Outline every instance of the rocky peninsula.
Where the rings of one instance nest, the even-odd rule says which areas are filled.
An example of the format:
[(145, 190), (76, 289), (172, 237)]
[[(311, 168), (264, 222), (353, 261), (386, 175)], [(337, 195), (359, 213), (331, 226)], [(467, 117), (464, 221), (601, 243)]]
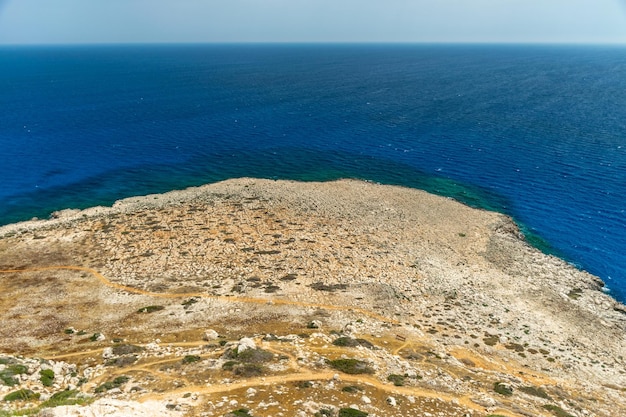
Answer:
[(626, 416), (626, 307), (603, 292), (601, 280), (556, 258), (542, 253), (525, 242), (514, 222), (505, 215), (470, 208), (457, 202), (416, 190), (351, 180), (322, 183), (237, 179), (201, 187), (123, 200), (110, 207), (61, 211), (49, 218), (0, 227), (0, 416), (27, 413), (45, 416), (339, 416), (401, 417), (410, 416)]

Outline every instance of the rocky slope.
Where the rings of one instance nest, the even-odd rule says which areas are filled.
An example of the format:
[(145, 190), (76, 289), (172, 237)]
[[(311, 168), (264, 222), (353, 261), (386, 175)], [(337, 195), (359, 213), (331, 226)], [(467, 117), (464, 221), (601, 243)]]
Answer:
[[(369, 416), (485, 416), (602, 416), (625, 415), (626, 308), (602, 292), (599, 279), (524, 244), (514, 223), (504, 215), (474, 209), (420, 191), (348, 180), (326, 183), (309, 183), (240, 179), (177, 192), (124, 200), (109, 208), (57, 212), (52, 220), (27, 222), (0, 228), (0, 321), (0, 396), (15, 400), (0, 404), (8, 412), (36, 406), (42, 415), (104, 415), (301, 416)], [(42, 374), (47, 368), (53, 372), (49, 382)]]

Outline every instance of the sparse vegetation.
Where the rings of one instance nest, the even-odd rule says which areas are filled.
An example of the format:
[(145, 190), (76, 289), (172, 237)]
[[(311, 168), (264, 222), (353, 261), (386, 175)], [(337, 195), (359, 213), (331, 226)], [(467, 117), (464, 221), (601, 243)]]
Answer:
[(182, 363), (185, 364), (189, 364), (197, 362), (201, 360), (201, 357), (196, 355), (187, 355), (182, 359)]
[(245, 408), (240, 408), (242, 409), (235, 410), (226, 414), (224, 417), (252, 417), (249, 410)]
[(271, 361), (274, 358), (272, 353), (259, 348), (254, 349), (247, 349), (240, 353), (239, 353), (234, 349), (229, 350), (226, 354), (226, 357), (230, 359), (235, 359), (240, 362), (249, 363), (263, 363)]
[(237, 376), (246, 377), (250, 377), (263, 375), (266, 371), (264, 367), (257, 364), (246, 363), (237, 365), (233, 369), (233, 374)]
[(160, 305), (152, 305), (144, 307), (143, 307), (137, 310), (137, 313), (145, 313), (147, 314), (163, 310), (165, 309), (165, 307)]
[(354, 347), (361, 346), (372, 349), (374, 345), (368, 341), (364, 339), (357, 339), (343, 336), (338, 338), (333, 341), (333, 345), (337, 346), (348, 347)]
[(92, 400), (90, 398), (82, 396), (80, 392), (76, 390), (65, 390), (56, 393), (51, 396), (48, 400), (41, 404), (41, 408), (50, 408), (60, 406), (79, 405), (83, 405), (88, 403)]
[(338, 417), (366, 417), (369, 415), (366, 412), (351, 408), (341, 408), (338, 413)]
[(581, 297), (583, 292), (582, 289), (577, 288), (573, 288), (575, 289), (570, 290), (568, 294), (567, 294), (569, 298), (574, 299), (572, 300), (577, 300)]
[(310, 381), (297, 381), (295, 384), (296, 387), (303, 389), (309, 388), (313, 387), (313, 383)]
[(20, 374), (25, 374), (27, 371), (27, 367), (23, 365), (15, 363), (11, 364), (11, 361), (6, 361), (8, 362), (4, 365), (8, 365), (4, 370), (0, 371), (0, 380), (4, 385), (11, 386), (15, 386), (18, 381), (14, 377)]
[(51, 369), (45, 369), (40, 371), (40, 380), (43, 385), (47, 387), (49, 387), (53, 385), (53, 383), (55, 375), (53, 370)]
[(500, 337), (491, 335), (484, 338), (483, 337), (483, 341), (486, 345), (490, 346), (494, 346), (499, 342), (499, 338)]
[(124, 355), (136, 353), (143, 351), (143, 348), (139, 346), (127, 344), (123, 344), (125, 345), (116, 345), (112, 347), (112, 353), (115, 355)]
[(110, 390), (116, 388), (118, 388), (130, 380), (130, 378), (126, 376), (120, 376), (118, 377), (117, 377), (112, 381), (105, 382), (105, 383), (99, 386), (95, 389), (95, 393), (102, 393)]
[(317, 282), (310, 285), (308, 286), (314, 290), (332, 292), (339, 290), (343, 290), (347, 289), (347, 285), (345, 284), (335, 284), (329, 285), (322, 282)]
[(185, 310), (186, 309), (190, 308), (191, 306), (199, 301), (198, 298), (194, 297), (191, 298), (186, 300), (181, 304), (184, 306)]
[(549, 411), (557, 417), (575, 417), (568, 413), (560, 407), (555, 405), (550, 404), (546, 404), (542, 408), (547, 409), (545, 410)]
[(391, 382), (396, 386), (403, 386), (405, 383), (405, 378), (403, 375), (395, 374), (390, 374), (387, 379), (387, 380)]
[(131, 365), (137, 361), (138, 359), (136, 355), (124, 355), (119, 357), (111, 359), (106, 361), (105, 365), (107, 366), (111, 366), (122, 367)]
[(494, 391), (499, 394), (505, 396), (511, 396), (513, 393), (513, 389), (508, 385), (500, 382), (496, 382), (494, 385)]
[(28, 389), (22, 389), (13, 392), (6, 395), (3, 400), (7, 402), (18, 401), (27, 401), (40, 398), (40, 394)]
[(336, 369), (347, 374), (374, 374), (374, 369), (369, 366), (366, 362), (360, 360), (354, 359), (338, 359), (329, 361), (329, 365), (335, 369)]
[(530, 395), (549, 400), (552, 398), (547, 394), (547, 392), (541, 388), (531, 386), (528, 386), (524, 387), (520, 387), (519, 390), (529, 395)]

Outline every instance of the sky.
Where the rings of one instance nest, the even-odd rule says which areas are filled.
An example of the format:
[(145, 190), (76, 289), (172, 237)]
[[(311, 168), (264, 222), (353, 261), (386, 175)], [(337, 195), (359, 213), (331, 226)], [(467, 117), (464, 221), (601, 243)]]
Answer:
[(205, 42), (399, 42), (542, 43), (599, 43), (626, 44), (626, 0), (0, 0), (0, 44), (142, 43)]

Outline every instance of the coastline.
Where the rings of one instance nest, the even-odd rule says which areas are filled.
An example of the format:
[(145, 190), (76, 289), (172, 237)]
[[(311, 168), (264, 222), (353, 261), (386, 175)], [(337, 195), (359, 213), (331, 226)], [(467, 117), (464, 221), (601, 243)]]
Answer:
[[(86, 279), (93, 269), (112, 284), (101, 289), (101, 283), (86, 283), (75, 297), (97, 294), (89, 313), (82, 307), (80, 319), (60, 308), (53, 318), (35, 314), (28, 322), (54, 323), (59, 332), (41, 333), (35, 341), (23, 321), (11, 322), (2, 332), (0, 351), (16, 351), (17, 346), (27, 346), (30, 352), (48, 354), (52, 346), (81, 349), (62, 338), (62, 327), (91, 328), (111, 335), (119, 322), (129, 329), (121, 338), (137, 333), (148, 342), (160, 334), (179, 331), (199, 332), (206, 324), (206, 315), (178, 312), (169, 304), (165, 307), (172, 315), (135, 323), (128, 321), (138, 301), (165, 294), (198, 294), (211, 309), (212, 325), (230, 320), (243, 329), (246, 316), (263, 329), (262, 316), (290, 316), (298, 321), (329, 304), (346, 307), (346, 313), (331, 312), (325, 319), (329, 328), (346, 324), (341, 315), (360, 309), (371, 313), (362, 324), (353, 324), (355, 334), (382, 334), (389, 323), (409, 338), (421, 338), (436, 346), (437, 355), (454, 363), (477, 372), (479, 361), (497, 361), (502, 377), (517, 387), (520, 373), (514, 374), (511, 369), (551, 378), (568, 393), (592, 392), (601, 400), (594, 412), (610, 416), (610, 404), (626, 411), (622, 396), (626, 381), (623, 371), (626, 354), (626, 308), (601, 290), (601, 280), (553, 256), (546, 255), (524, 242), (513, 220), (502, 214), (469, 208), (455, 201), (413, 189), (349, 180), (320, 183), (304, 183), (243, 178), (162, 194), (124, 199), (109, 207), (97, 207), (81, 211), (68, 210), (56, 213), (51, 220), (18, 223), (0, 227), (0, 269), (52, 268), (49, 273), (70, 279), (71, 271), (58, 269), (68, 265), (81, 265)], [(228, 297), (244, 300), (238, 313), (228, 306)], [(452, 391), (473, 392), (471, 387), (450, 382)], [(12, 295), (28, 289), (17, 285), (6, 289)], [(67, 299), (59, 295), (55, 302), (62, 307)], [(249, 333), (264, 334), (250, 325)], [(602, 392), (607, 383), (617, 388)], [(249, 305), (245, 300), (262, 300)], [(40, 269), (32, 274), (48, 274)], [(5, 308), (6, 314), (18, 307)]]

